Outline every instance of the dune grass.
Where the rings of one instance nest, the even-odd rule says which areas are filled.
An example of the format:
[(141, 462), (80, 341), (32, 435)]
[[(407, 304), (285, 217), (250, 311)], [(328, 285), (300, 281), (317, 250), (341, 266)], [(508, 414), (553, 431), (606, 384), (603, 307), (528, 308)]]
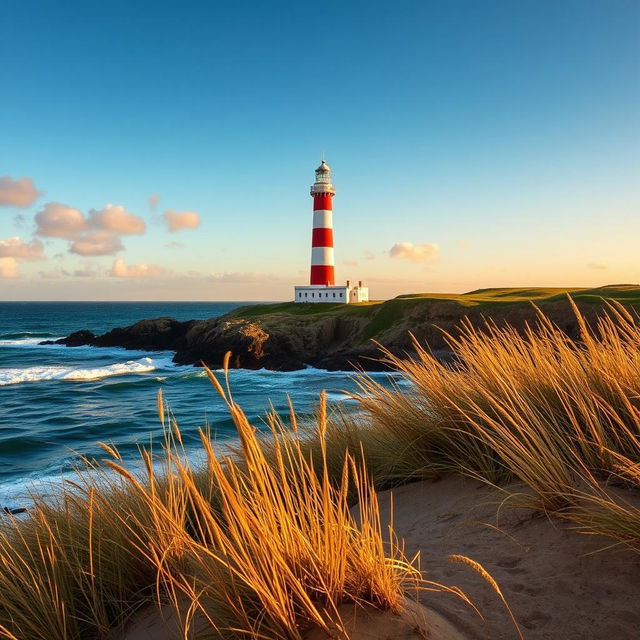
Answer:
[[(522, 334), (508, 327), (465, 325), (457, 337), (446, 337), (457, 359), (445, 366), (417, 343), (415, 359), (400, 358), (383, 350), (383, 357), (404, 375), (395, 387), (384, 386), (365, 374), (359, 375), (358, 412), (328, 414), (324, 395), (314, 418), (301, 423), (293, 411), (286, 419), (271, 412), (266, 419), (271, 433), (261, 436), (210, 371), (211, 381), (226, 400), (240, 438), (236, 450), (215, 451), (206, 433), (201, 434), (207, 465), (193, 471), (182, 447), (181, 433), (160, 397), (157, 409), (167, 433), (164, 449), (158, 454), (141, 450), (146, 473), (137, 478), (123, 466), (117, 451), (104, 444), (109, 460), (99, 467), (92, 464), (53, 504), (38, 499), (27, 520), (8, 518), (0, 525), (0, 637), (15, 640), (116, 640), (116, 633), (136, 611), (154, 602), (159, 611), (173, 610), (185, 637), (302, 639), (307, 629), (340, 626), (339, 606), (346, 603), (398, 611), (407, 593), (419, 588), (448, 589), (424, 582), (414, 560), (406, 558), (392, 530), (383, 533), (374, 490), (449, 473), (467, 474), (502, 488), (506, 502), (531, 507), (569, 521), (579, 532), (609, 536), (612, 545), (623, 544), (640, 551), (640, 511), (631, 497), (640, 491), (640, 326), (621, 304), (611, 303), (596, 327), (588, 327), (574, 305), (581, 340), (572, 342), (540, 312), (537, 324)], [(349, 509), (358, 501), (358, 517)]]
[[(345, 634), (338, 609), (346, 604), (402, 613), (407, 595), (420, 589), (447, 590), (465, 599), (460, 591), (423, 580), (415, 558), (407, 559), (391, 525), (383, 532), (373, 483), (365, 467), (346, 451), (336, 476), (330, 473), (327, 448), (323, 445), (327, 427), (326, 398), (321, 397), (315, 431), (318, 458), (311, 458), (296, 433), (275, 412), (268, 415), (270, 438), (261, 437), (229, 394), (207, 368), (210, 379), (226, 401), (240, 439), (238, 455), (215, 450), (207, 433), (200, 433), (207, 464), (194, 473), (183, 448), (181, 432), (158, 394), (158, 410), (166, 435), (163, 451), (158, 456), (141, 449), (146, 472), (138, 477), (124, 467), (116, 448), (102, 445), (109, 458), (99, 467), (91, 463), (52, 505), (38, 499), (27, 520), (11, 519), (0, 525), (0, 637), (13, 640), (116, 640), (125, 624), (139, 610), (154, 603), (159, 616), (171, 611), (177, 627), (175, 638), (230, 638), (298, 640), (312, 627)], [(359, 506), (357, 516), (349, 510), (355, 498)], [(289, 421), (296, 425), (293, 409)]]
[[(510, 327), (500, 328), (489, 322), (480, 328), (465, 324), (459, 337), (446, 336), (455, 357), (454, 365), (441, 363), (416, 342), (416, 358), (402, 358), (382, 349), (387, 364), (403, 373), (410, 385), (390, 389), (364, 374), (359, 377), (360, 392), (353, 395), (361, 407), (360, 413), (336, 416), (327, 436), (327, 446), (337, 462), (344, 451), (359, 446), (379, 489), (418, 479), (430, 478), (445, 473), (463, 473), (502, 487), (515, 480), (529, 488), (525, 494), (510, 497), (512, 502), (550, 512), (574, 522), (581, 531), (606, 535), (640, 550), (640, 510), (625, 502), (624, 486), (627, 496), (636, 495), (640, 484), (640, 329), (634, 317), (619, 304), (608, 302), (608, 312), (595, 327), (587, 327), (577, 307), (573, 306), (582, 339), (572, 341), (540, 313), (537, 325), (520, 334)], [(317, 446), (312, 436), (306, 442), (311, 449)]]

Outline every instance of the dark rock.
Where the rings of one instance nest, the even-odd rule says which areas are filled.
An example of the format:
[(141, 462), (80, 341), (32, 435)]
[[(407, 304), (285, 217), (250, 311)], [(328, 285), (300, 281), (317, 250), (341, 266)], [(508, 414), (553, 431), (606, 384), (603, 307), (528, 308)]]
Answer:
[(172, 318), (163, 317), (159, 318), (142, 320), (128, 327), (122, 328), (116, 328), (96, 338), (93, 345), (103, 347), (120, 347), (132, 350), (172, 350), (176, 351), (182, 348), (185, 334), (196, 321), (180, 322)]
[(194, 322), (188, 329), (173, 359), (178, 364), (204, 364), (215, 369), (222, 365), (227, 352), (234, 354), (229, 363), (229, 367), (252, 369), (266, 368), (273, 370), (287, 371), (305, 368), (305, 363), (284, 334), (276, 338), (262, 327), (260, 323), (234, 318), (230, 319), (225, 317)]
[(62, 344), (71, 347), (90, 345), (94, 344), (96, 337), (93, 332), (86, 330), (81, 330), (73, 333), (66, 337), (53, 341), (49, 340), (38, 343), (42, 345)]

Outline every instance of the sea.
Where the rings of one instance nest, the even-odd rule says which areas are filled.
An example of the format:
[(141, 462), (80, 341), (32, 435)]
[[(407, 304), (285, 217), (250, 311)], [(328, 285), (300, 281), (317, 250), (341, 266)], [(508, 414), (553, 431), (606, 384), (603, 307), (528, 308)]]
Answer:
[[(98, 461), (105, 456), (97, 442), (107, 442), (119, 450), (125, 462), (134, 466), (140, 461), (139, 447), (162, 442), (162, 429), (157, 412), (157, 393), (160, 388), (181, 429), (187, 451), (198, 457), (198, 428), (208, 428), (221, 447), (237, 437), (224, 403), (200, 367), (174, 365), (171, 352), (132, 351), (116, 348), (72, 347), (38, 344), (85, 328), (97, 334), (144, 319), (166, 316), (181, 320), (215, 318), (247, 302), (0, 302), (0, 507), (17, 508), (30, 502), (30, 494), (54, 495), (66, 478), (72, 477), (84, 458)], [(264, 425), (263, 418), (270, 407), (284, 414), (288, 411), (287, 394), (298, 412), (309, 415), (317, 404), (320, 391), (326, 390), (329, 403), (344, 410), (358, 409), (348, 393), (357, 389), (353, 374), (308, 368), (294, 372), (276, 372), (264, 370), (231, 370), (229, 377), (233, 397), (257, 427)], [(374, 373), (384, 384), (393, 383), (390, 374)]]

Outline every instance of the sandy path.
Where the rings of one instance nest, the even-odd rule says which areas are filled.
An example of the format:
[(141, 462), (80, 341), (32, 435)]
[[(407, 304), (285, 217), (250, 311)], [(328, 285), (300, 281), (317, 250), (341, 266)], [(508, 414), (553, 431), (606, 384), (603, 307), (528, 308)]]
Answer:
[[(421, 550), (423, 571), (428, 579), (460, 586), (474, 601), (486, 617), (485, 624), (461, 602), (449, 595), (426, 593), (422, 596), (423, 603), (441, 614), (471, 639), (508, 640), (518, 637), (498, 598), (480, 576), (466, 566), (448, 563), (448, 554), (466, 555), (481, 563), (499, 583), (521, 626), (526, 640), (635, 640), (640, 638), (640, 555), (623, 548), (592, 554), (597, 550), (610, 545), (610, 539), (578, 534), (565, 523), (533, 514), (527, 510), (503, 509), (496, 522), (496, 493), (480, 483), (455, 476), (435, 482), (414, 483), (394, 490), (394, 520), (397, 534), (406, 541), (408, 555)], [(389, 491), (379, 495), (383, 520), (389, 517)]]

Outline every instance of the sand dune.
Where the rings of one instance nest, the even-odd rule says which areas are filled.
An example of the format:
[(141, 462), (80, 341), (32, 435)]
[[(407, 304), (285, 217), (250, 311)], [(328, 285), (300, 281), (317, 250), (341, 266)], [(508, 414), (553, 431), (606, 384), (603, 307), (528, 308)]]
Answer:
[[(379, 611), (371, 609), (365, 609), (351, 605), (343, 605), (339, 610), (348, 635), (333, 628), (330, 634), (317, 628), (303, 635), (305, 640), (463, 640), (467, 637), (459, 633), (453, 625), (436, 612), (428, 609), (414, 601), (408, 601), (404, 612), (397, 615), (389, 611)], [(135, 618), (123, 634), (112, 636), (112, 640), (179, 640), (183, 638), (177, 619), (172, 609), (167, 606), (161, 614), (156, 607), (150, 607)], [(193, 626), (193, 632), (198, 628), (205, 632), (207, 626), (199, 621)], [(196, 638), (195, 634), (188, 636)]]
[(454, 627), (434, 611), (427, 609), (416, 602), (407, 601), (405, 610), (401, 614), (396, 615), (388, 611), (379, 611), (347, 605), (340, 607), (339, 611), (347, 633), (336, 631), (330, 634), (317, 628), (304, 635), (304, 640), (466, 640)]
[[(499, 584), (519, 623), (526, 640), (635, 640), (640, 638), (640, 610), (638, 598), (640, 579), (640, 556), (625, 548), (618, 547), (597, 553), (601, 549), (611, 546), (611, 540), (598, 536), (580, 535), (563, 522), (520, 509), (502, 509), (496, 520), (496, 502), (501, 499), (494, 491), (475, 481), (452, 476), (441, 481), (415, 483), (394, 490), (394, 520), (397, 534), (406, 541), (408, 555), (421, 550), (423, 571), (426, 578), (461, 587), (474, 601), (485, 617), (485, 623), (460, 601), (448, 594), (424, 593), (422, 602), (453, 623), (467, 638), (475, 640), (511, 640), (518, 636), (498, 597), (480, 576), (464, 565), (452, 564), (446, 560), (449, 554), (464, 554), (481, 563)], [(389, 491), (378, 495), (383, 518), (389, 518)], [(640, 497), (625, 492), (625, 496), (640, 506)]]
[[(519, 637), (500, 599), (483, 578), (466, 566), (448, 562), (449, 554), (462, 554), (480, 562), (499, 584), (527, 640), (635, 640), (640, 638), (640, 610), (637, 593), (640, 582), (640, 556), (626, 548), (601, 549), (611, 546), (611, 540), (602, 537), (581, 535), (561, 521), (523, 509), (502, 508), (496, 516), (501, 496), (481, 483), (459, 477), (450, 477), (439, 481), (414, 483), (393, 490), (394, 523), (398, 535), (406, 541), (408, 556), (420, 550), (422, 569), (427, 579), (458, 586), (474, 601), (484, 616), (484, 621), (454, 595), (426, 591), (421, 596), (422, 607), (412, 604), (402, 616), (344, 606), (341, 610), (351, 640), (511, 640)], [(164, 621), (154, 607), (141, 614), (118, 640), (173, 640), (179, 637), (175, 616), (166, 608)], [(345, 637), (337, 633), (330, 635), (317, 629), (305, 635), (305, 640), (341, 640)], [(390, 491), (379, 494), (382, 519), (388, 520), (390, 509)], [(625, 496), (640, 506), (640, 497), (625, 492)]]

